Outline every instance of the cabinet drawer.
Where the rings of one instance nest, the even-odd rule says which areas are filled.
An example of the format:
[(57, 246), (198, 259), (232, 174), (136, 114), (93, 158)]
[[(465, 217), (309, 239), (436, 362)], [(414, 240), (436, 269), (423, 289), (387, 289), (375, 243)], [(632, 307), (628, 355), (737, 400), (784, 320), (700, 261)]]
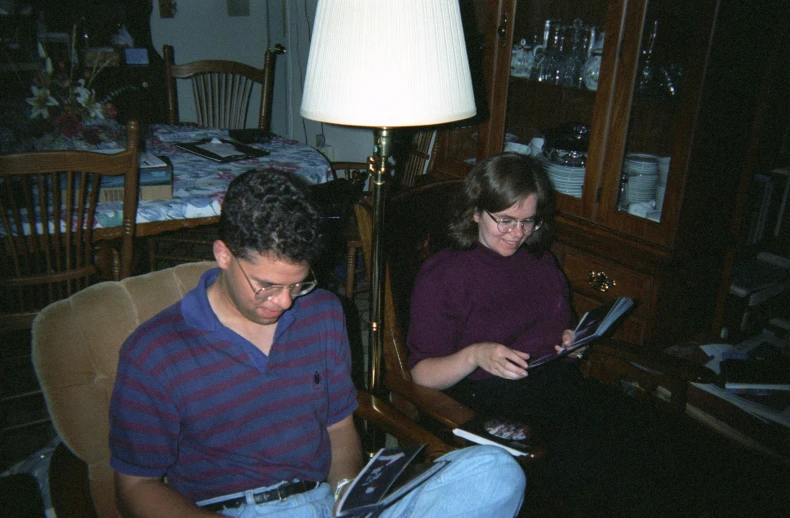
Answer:
[[(601, 258), (564, 246), (560, 245), (554, 249), (570, 284), (575, 296), (582, 295), (588, 298), (599, 301), (611, 300), (619, 296), (627, 296), (632, 298), (637, 302), (637, 306), (632, 315), (647, 318), (652, 311), (654, 292), (654, 280), (651, 276), (643, 274)], [(591, 276), (597, 276), (598, 286), (595, 281), (591, 280)]]

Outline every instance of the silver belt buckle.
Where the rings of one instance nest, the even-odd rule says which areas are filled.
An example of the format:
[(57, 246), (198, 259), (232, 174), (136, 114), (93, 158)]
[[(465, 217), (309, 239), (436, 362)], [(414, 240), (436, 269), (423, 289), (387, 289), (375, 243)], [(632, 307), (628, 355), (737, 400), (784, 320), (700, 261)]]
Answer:
[(281, 488), (283, 488), (291, 484), (283, 484), (277, 487), (277, 493), (279, 501), (281, 501), (281, 502), (285, 499), (289, 497), (287, 496), (283, 497), (281, 492)]

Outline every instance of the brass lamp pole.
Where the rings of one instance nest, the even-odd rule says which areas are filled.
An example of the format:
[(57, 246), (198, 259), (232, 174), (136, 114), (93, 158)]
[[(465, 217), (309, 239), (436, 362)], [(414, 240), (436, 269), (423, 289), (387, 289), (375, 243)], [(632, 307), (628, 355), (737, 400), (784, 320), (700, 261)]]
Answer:
[(387, 128), (376, 128), (374, 132), (374, 148), (375, 156), (371, 158), (373, 165), (373, 175), (371, 179), (371, 191), (374, 210), (374, 223), (372, 240), (370, 308), (371, 320), (369, 330), (368, 381), (368, 390), (375, 395), (379, 395), (382, 391), (381, 369), (383, 350), (383, 291), (384, 265), (381, 238), (383, 226), (384, 204), (384, 189), (387, 176), (388, 159), (391, 155), (392, 137), (391, 131)]
[(300, 113), (308, 119), (329, 123), (374, 128), (374, 153), (370, 158), (374, 219), (371, 266), (371, 311), (368, 390), (376, 395), (381, 393), (381, 366), (383, 339), (383, 258), (381, 233), (383, 229), (385, 186), (389, 174), (388, 160), (392, 152), (392, 128), (436, 125), (472, 117), (476, 111), (458, 0), (318, 0)]

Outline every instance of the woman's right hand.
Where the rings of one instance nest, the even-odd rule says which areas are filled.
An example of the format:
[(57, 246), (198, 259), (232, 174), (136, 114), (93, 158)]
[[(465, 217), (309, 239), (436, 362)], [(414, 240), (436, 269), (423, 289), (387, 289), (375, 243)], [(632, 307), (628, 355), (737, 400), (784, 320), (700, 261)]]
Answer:
[(527, 369), (528, 365), (527, 361), (531, 356), (527, 353), (514, 350), (502, 344), (491, 342), (482, 342), (469, 346), (475, 348), (474, 356), (475, 362), (478, 366), (491, 374), (501, 378), (514, 380), (521, 379), (527, 376)]

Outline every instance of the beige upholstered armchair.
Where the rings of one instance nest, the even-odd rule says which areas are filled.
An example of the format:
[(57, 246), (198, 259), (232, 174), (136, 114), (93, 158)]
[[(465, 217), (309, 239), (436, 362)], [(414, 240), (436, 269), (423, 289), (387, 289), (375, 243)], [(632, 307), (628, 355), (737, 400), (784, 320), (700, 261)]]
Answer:
[[(91, 516), (93, 512), (100, 518), (119, 516), (115, 500), (113, 474), (109, 464), (109, 403), (115, 379), (119, 351), (126, 338), (142, 323), (175, 302), (196, 285), (202, 273), (213, 266), (214, 262), (185, 263), (176, 267), (118, 281), (97, 284), (44, 308), (33, 323), (33, 360), (52, 420), (63, 442), (53, 456), (50, 468), (50, 493), (58, 518)], [(388, 404), (360, 391), (357, 416), (392, 435), (402, 442), (412, 444), (427, 444), (427, 458), (433, 458), (452, 449), (436, 437), (422, 429)]]

